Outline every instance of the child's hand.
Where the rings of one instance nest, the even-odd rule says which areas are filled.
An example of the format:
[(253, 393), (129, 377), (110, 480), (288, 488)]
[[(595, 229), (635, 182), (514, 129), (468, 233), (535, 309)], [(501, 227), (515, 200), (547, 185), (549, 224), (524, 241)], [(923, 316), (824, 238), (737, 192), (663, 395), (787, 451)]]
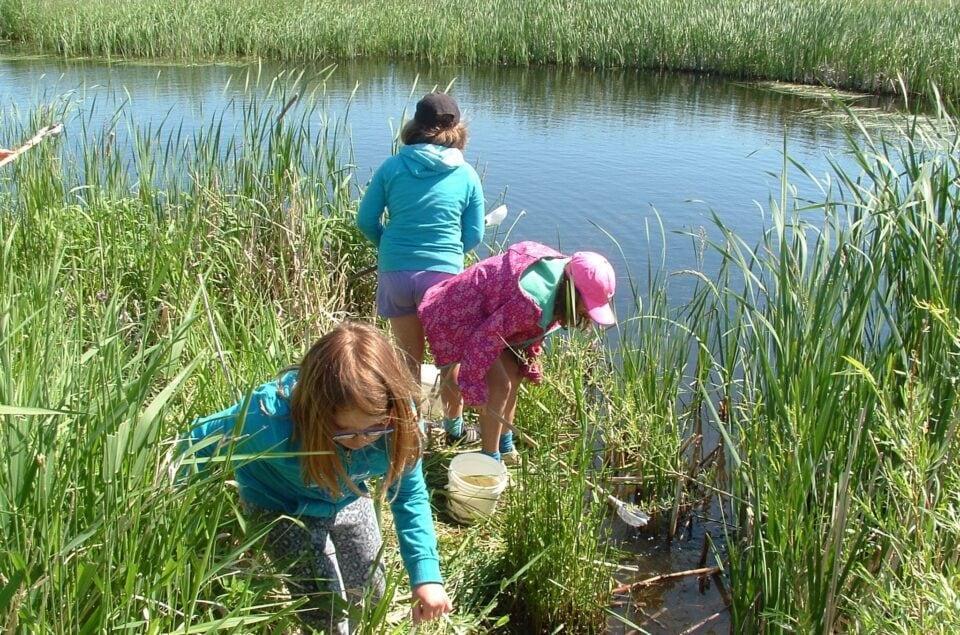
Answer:
[(452, 605), (442, 585), (434, 583), (428, 583), (417, 586), (412, 593), (414, 604), (412, 608), (412, 616), (414, 624), (439, 618), (443, 615), (452, 611)]

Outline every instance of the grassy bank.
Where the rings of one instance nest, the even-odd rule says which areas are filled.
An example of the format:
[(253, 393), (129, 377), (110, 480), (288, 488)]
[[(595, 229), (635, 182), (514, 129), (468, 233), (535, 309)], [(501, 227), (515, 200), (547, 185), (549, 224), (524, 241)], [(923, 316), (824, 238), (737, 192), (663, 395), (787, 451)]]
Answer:
[(81, 2), (74, 0), (1, 0), (0, 30), (5, 38), (34, 49), (66, 56), (196, 58), (241, 56), (296, 61), (362, 56), (409, 57), (443, 63), (495, 64), (550, 64), (683, 70), (827, 85), (870, 91), (890, 91), (901, 74), (912, 92), (926, 92), (933, 80), (947, 96), (960, 96), (960, 83), (956, 71), (960, 63), (960, 4), (954, 0), (859, 0), (780, 0), (773, 2), (726, 0), (704, 4), (664, 0), (593, 0), (585, 2), (513, 2), (490, 0), (475, 3), (414, 5), (400, 0), (272, 3), (260, 0), (236, 4), (211, 1), (154, 0)]
[[(701, 282), (688, 305), (671, 304), (671, 276), (655, 263), (620, 290), (639, 299), (637, 314), (622, 319), (618, 352), (593, 349), (588, 337), (554, 341), (545, 385), (523, 390), (517, 423), (543, 442), (526, 457), (500, 513), (487, 524), (459, 529), (442, 515), (445, 451), (432, 454), (426, 465), (437, 511), (444, 569), (458, 612), (443, 629), (598, 632), (606, 628), (611, 584), (604, 506), (589, 496), (584, 478), (590, 464), (635, 483), (618, 491), (654, 511), (660, 532), (670, 534), (713, 499), (728, 545), (709, 557), (722, 565), (734, 624), (739, 631), (954, 631), (960, 622), (960, 469), (956, 463), (960, 369), (960, 136), (947, 115), (935, 123), (857, 147), (861, 175), (838, 173), (817, 204), (795, 202), (787, 185), (770, 206), (771, 225), (761, 245), (746, 245), (718, 223), (696, 239), (697, 250), (723, 252), (720, 272), (686, 271)], [(193, 416), (212, 411), (299, 356), (307, 343), (343, 316), (369, 316), (372, 286), (350, 280), (373, 256), (351, 227), (357, 194), (342, 123), (326, 118), (309, 102), (279, 118), (293, 86), (277, 80), (268, 96), (239, 98), (231, 107), (245, 114), (236, 131), (215, 122), (185, 139), (174, 122), (149, 128), (137, 123), (135, 105), (122, 108), (113, 129), (101, 130), (58, 110), (37, 112), (28, 123), (7, 118), (4, 134), (15, 140), (50, 120), (67, 118), (68, 139), (33, 150), (0, 175), (0, 605), (4, 628), (29, 632), (291, 630), (297, 610), (259, 550), (262, 530), (245, 522), (226, 469), (216, 469), (178, 488), (169, 480), (170, 450)], [(387, 563), (395, 593), (363, 617), (368, 632), (402, 632), (403, 583), (401, 566), (392, 550)]]
[[(194, 416), (216, 410), (302, 355), (305, 346), (339, 319), (369, 316), (372, 280), (351, 280), (373, 257), (352, 226), (356, 197), (341, 123), (322, 117), (311, 102), (279, 118), (293, 84), (280, 79), (267, 97), (242, 99), (230, 106), (244, 113), (235, 130), (216, 122), (185, 139), (176, 125), (147, 127), (137, 123), (135, 107), (120, 107), (113, 127), (92, 129), (81, 110), (66, 102), (23, 121), (7, 117), (4, 133), (16, 140), (49, 119), (66, 120), (69, 137), (32, 150), (0, 174), (0, 360), (0, 623), (10, 632), (212, 632), (287, 632), (295, 630), (297, 606), (282, 593), (282, 571), (272, 570), (259, 545), (265, 529), (251, 525), (240, 511), (229, 469), (222, 465), (175, 487), (171, 480), (171, 450)], [(541, 562), (538, 580), (560, 579), (579, 562), (605, 557), (596, 532), (601, 518), (595, 505), (584, 505), (582, 484), (545, 461), (538, 471), (539, 495), (563, 498), (582, 512), (566, 521), (564, 534), (537, 533), (527, 548), (506, 557), (505, 538), (520, 527), (499, 522), (463, 529), (444, 521), (439, 524), (444, 573), (458, 611), (444, 627), (486, 630), (528, 618), (543, 624), (575, 623), (578, 631), (600, 631), (610, 577), (601, 574), (532, 603), (515, 591), (530, 562)], [(406, 581), (395, 550), (386, 550), (391, 593), (359, 619), (365, 632), (406, 632)], [(442, 517), (447, 452), (437, 452), (426, 463), (436, 506)], [(533, 501), (521, 518), (545, 521), (555, 511)], [(559, 449), (572, 465), (579, 465), (576, 441)], [(391, 541), (389, 510), (384, 508), (385, 536)], [(557, 416), (544, 434), (570, 420)], [(581, 542), (576, 552), (563, 548), (575, 539)], [(518, 479), (518, 494), (529, 480)]]

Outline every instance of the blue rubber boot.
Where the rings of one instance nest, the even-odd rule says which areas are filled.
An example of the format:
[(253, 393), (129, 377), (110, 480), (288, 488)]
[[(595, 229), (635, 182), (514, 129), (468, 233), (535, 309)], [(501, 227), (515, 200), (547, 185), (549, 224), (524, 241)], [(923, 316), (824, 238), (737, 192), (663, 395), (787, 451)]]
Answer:
[(499, 452), (502, 454), (510, 453), (515, 451), (514, 440), (513, 442), (514, 436), (512, 430), (502, 433), (499, 439)]

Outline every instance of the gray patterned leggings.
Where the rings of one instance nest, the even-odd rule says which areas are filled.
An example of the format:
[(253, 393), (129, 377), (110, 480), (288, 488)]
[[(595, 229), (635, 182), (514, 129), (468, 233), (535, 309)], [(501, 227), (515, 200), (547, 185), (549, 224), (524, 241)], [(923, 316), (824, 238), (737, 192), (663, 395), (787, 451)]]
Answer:
[[(305, 625), (322, 632), (340, 635), (349, 633), (348, 605), (360, 606), (365, 590), (369, 588), (375, 600), (379, 600), (385, 592), (384, 568), (379, 558), (382, 541), (371, 498), (361, 497), (342, 509), (336, 516), (327, 518), (304, 516), (298, 517), (303, 527), (285, 518), (279, 519), (269, 532), (265, 542), (266, 549), (274, 565), (286, 572), (288, 589), (292, 598), (308, 597), (308, 603), (300, 609), (299, 616)], [(275, 520), (279, 513), (244, 503), (247, 511), (265, 521)]]

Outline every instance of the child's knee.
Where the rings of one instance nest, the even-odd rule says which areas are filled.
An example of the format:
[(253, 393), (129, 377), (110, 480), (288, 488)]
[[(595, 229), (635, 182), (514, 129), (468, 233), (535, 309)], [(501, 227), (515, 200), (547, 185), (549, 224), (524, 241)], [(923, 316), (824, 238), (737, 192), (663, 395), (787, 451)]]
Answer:
[(490, 378), (488, 382), (488, 402), (495, 405), (501, 405), (508, 400), (514, 389), (514, 385), (507, 374), (499, 373), (495, 376)]

